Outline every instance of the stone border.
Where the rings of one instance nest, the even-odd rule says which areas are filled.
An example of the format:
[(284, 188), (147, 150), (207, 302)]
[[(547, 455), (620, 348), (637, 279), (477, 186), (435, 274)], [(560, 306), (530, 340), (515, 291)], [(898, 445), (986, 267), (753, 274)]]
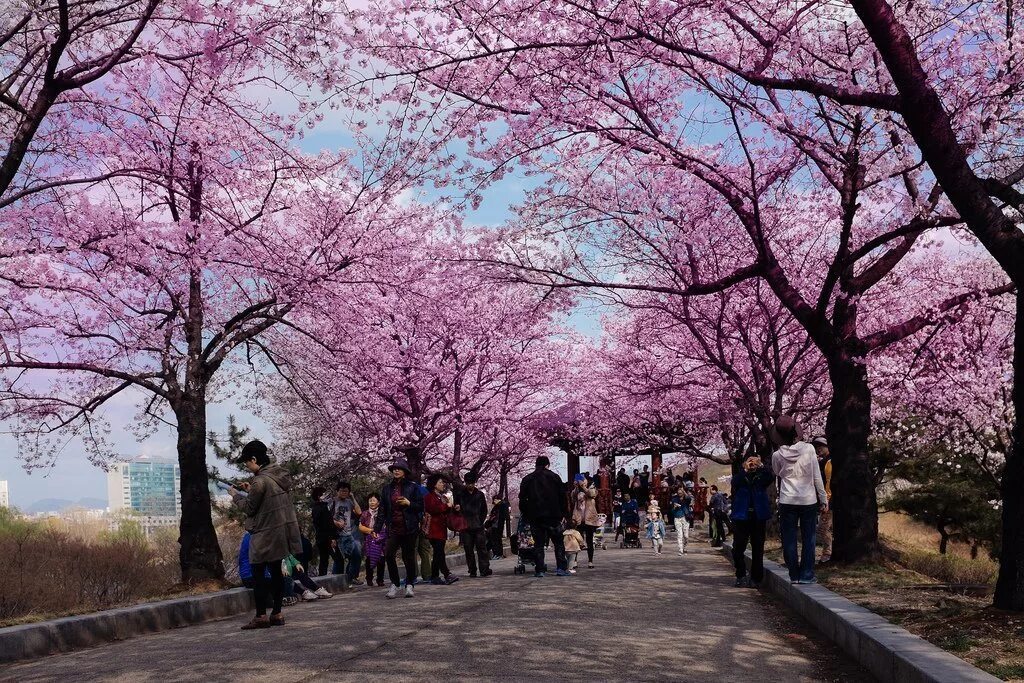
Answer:
[[(184, 597), (16, 626), (0, 628), (0, 665), (83, 648), (93, 647), (106, 643), (246, 613), (254, 609), (253, 592), (246, 588), (237, 588), (201, 595)], [(324, 577), (313, 577), (318, 584), (332, 592), (343, 593), (346, 582), (343, 575), (331, 575)], [(449, 568), (466, 565), (465, 553), (445, 556)]]
[[(787, 568), (766, 559), (763, 587), (778, 597), (842, 649), (847, 654), (884, 683), (998, 683), (999, 679), (886, 620), (877, 614), (819, 585), (791, 585)], [(732, 562), (732, 543), (726, 543), (721, 550)], [(749, 568), (751, 552), (747, 550), (746, 559)]]

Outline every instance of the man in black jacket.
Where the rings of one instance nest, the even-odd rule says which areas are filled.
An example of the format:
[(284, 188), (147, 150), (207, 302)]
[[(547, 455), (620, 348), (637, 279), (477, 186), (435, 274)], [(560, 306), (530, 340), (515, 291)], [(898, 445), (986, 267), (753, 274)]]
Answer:
[(565, 554), (561, 524), (566, 515), (567, 498), (565, 488), (559, 476), (550, 470), (550, 459), (545, 456), (539, 456), (536, 460), (536, 469), (521, 481), (519, 499), (520, 511), (530, 524), (535, 543), (536, 562), (535, 569), (535, 577), (543, 577), (547, 569), (545, 563), (545, 547), (549, 540), (555, 545), (556, 576), (569, 576)]
[(461, 541), (466, 557), (470, 577), (477, 577), (479, 568), (479, 576), (486, 577), (492, 574), (489, 564), (490, 559), (487, 551), (484, 525), (487, 515), (487, 504), (485, 494), (476, 487), (477, 475), (471, 471), (464, 476), (465, 486), (459, 486), (455, 493), (455, 510), (461, 513), (466, 523), (466, 528), (461, 534)]
[(334, 573), (338, 573), (343, 561), (337, 544), (338, 531), (334, 524), (332, 513), (329, 504), (324, 498), (326, 491), (324, 487), (319, 486), (312, 489), (311, 496), (311, 508), (313, 527), (315, 532), (319, 562), (319, 576), (326, 576), (329, 560), (333, 558), (334, 562)]

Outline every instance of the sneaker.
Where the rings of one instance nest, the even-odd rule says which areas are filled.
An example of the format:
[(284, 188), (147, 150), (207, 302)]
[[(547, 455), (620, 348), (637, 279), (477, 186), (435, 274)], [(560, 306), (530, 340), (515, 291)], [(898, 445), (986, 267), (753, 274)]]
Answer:
[(282, 602), (282, 606), (290, 606), (294, 605), (298, 603), (299, 599), (293, 596), (283, 598)]
[(408, 598), (413, 598), (414, 596), (414, 590), (412, 585), (407, 585), (405, 588), (405, 597)]
[(801, 580), (796, 581), (797, 586), (798, 585), (812, 585), (817, 583), (817, 579), (815, 578), (811, 578), (813, 579)]
[(819, 563), (824, 564), (830, 562), (831, 558), (830, 554), (825, 554), (820, 558)]
[(578, 570), (572, 569), (570, 571), (569, 569), (569, 574), (574, 575), (576, 575)]
[(547, 575), (543, 572), (536, 572), (535, 571), (534, 578), (543, 578)]
[(307, 589), (303, 592), (301, 596), (304, 601), (313, 601), (317, 600), (319, 596), (315, 593)]
[(429, 583), (432, 585), (447, 585), (446, 581), (438, 577), (430, 579)]
[(267, 616), (257, 616), (242, 626), (241, 625), (241, 630), (249, 630), (266, 628), (270, 628), (270, 622)]
[(588, 569), (594, 569), (594, 564), (591, 562), (589, 562), (588, 565)]
[(676, 552), (679, 556), (683, 556), (684, 555), (684, 551), (680, 550)]
[(315, 592), (315, 594), (318, 598), (322, 598), (324, 599), (333, 597), (333, 594), (328, 591), (323, 587), (319, 587)]
[(386, 594), (386, 599), (392, 599), (397, 597), (399, 588), (399, 587), (393, 583)]
[(445, 584), (450, 585), (458, 581), (459, 581), (459, 577), (453, 575), (449, 575), (444, 580)]
[(742, 577), (735, 580), (734, 587), (741, 588), (746, 587), (749, 585), (747, 577)]
[(478, 576), (477, 572), (471, 572), (467, 575), (471, 578), (477, 578)]
[(487, 569), (487, 570), (481, 573), (481, 576), (486, 578), (487, 577), (491, 576), (493, 574), (493, 570), (489, 569)]
[(281, 626), (285, 625), (285, 621), (282, 615), (280, 613), (276, 614), (271, 614), (269, 618), (269, 625), (273, 627), (274, 626)]
[(349, 581), (349, 584), (353, 586), (360, 586), (365, 584), (365, 581), (359, 578), (354, 578)]
[(381, 580), (377, 580), (376, 584), (378, 587), (382, 587), (384, 586), (384, 582), (381, 578)]
[(555, 573), (556, 576), (563, 577), (571, 576), (572, 574), (568, 571), (567, 570), (557, 569)]

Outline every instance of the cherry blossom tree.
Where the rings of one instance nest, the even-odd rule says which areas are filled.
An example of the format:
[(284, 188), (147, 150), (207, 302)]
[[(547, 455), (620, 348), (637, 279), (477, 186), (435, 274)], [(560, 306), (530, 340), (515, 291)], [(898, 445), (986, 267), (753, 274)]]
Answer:
[[(160, 43), (180, 56), (172, 60), (151, 54), (124, 61), (109, 71), (94, 107), (68, 109), (89, 116), (68, 133), (76, 140), (74, 164), (32, 163), (32, 172), (44, 166), (50, 180), (27, 179), (20, 196), (0, 211), (0, 238), (6, 258), (1, 280), (4, 317), (0, 329), (0, 418), (15, 423), (22, 455), (31, 467), (54, 458), (68, 434), (83, 436), (94, 460), (103, 462), (111, 455), (104, 439), (103, 408), (120, 396), (141, 397), (140, 438), (165, 421), (175, 427), (181, 476), (180, 559), (184, 581), (224, 576), (220, 551), (212, 523), (205, 446), (207, 403), (230, 395), (242, 373), (252, 374), (263, 361), (260, 337), (274, 326), (286, 324), (297, 303), (318, 296), (337, 281), (372, 280), (377, 258), (403, 242), (404, 211), (394, 203), (395, 187), (369, 167), (359, 169), (343, 155), (303, 156), (292, 148), (298, 120), (271, 107), (265, 91), (277, 62), (267, 45), (284, 45), (295, 25), (273, 19), (259, 20), (257, 5), (240, 14), (213, 6), (217, 21), (202, 21), (162, 34)], [(252, 36), (239, 26), (276, 26), (281, 32)], [(282, 97), (295, 97), (301, 88), (283, 88)], [(275, 17), (286, 16), (279, 8), (267, 7)]]

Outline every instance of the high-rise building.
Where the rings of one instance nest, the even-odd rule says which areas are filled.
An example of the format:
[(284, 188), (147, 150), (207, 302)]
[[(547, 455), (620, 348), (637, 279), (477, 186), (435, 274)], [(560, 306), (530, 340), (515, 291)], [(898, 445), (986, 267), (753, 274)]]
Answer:
[(181, 517), (180, 472), (178, 464), (174, 461), (147, 457), (141, 457), (132, 461), (115, 465), (108, 471), (108, 509), (115, 519), (128, 515), (141, 523), (147, 535), (155, 528), (175, 526)]
[(0, 480), (0, 507), (10, 507), (9, 493), (8, 482), (5, 480)]

